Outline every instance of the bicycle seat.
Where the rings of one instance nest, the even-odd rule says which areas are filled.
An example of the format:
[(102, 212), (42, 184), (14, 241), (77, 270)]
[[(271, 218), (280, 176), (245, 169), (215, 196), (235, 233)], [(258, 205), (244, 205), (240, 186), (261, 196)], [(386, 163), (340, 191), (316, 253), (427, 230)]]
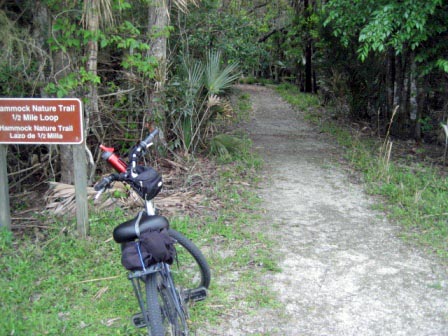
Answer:
[(113, 236), (114, 240), (118, 243), (123, 243), (127, 242), (132, 241), (139, 237), (141, 233), (148, 231), (152, 231), (164, 229), (169, 229), (169, 222), (165, 217), (156, 215), (149, 216), (147, 213), (142, 211), (134, 218), (119, 225), (115, 228), (113, 232)]

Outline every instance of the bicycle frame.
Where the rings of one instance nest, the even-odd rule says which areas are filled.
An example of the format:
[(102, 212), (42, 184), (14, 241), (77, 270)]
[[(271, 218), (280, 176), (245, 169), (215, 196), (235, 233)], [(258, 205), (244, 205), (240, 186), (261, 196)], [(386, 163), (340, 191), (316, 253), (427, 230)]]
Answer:
[[(176, 311), (185, 313), (185, 310), (175, 287), (171, 274), (170, 265), (162, 262), (150, 266), (140, 271), (133, 271), (128, 274), (128, 279), (131, 281), (133, 289), (142, 313), (134, 315), (132, 319), (136, 327), (142, 328), (149, 324), (148, 318), (144, 312), (148, 309), (145, 305), (144, 289), (143, 288), (144, 280), (147, 275), (159, 272), (162, 276), (164, 288), (172, 293), (171, 297), (176, 301), (174, 303)], [(148, 215), (155, 215), (156, 211), (153, 200), (145, 200), (144, 208)], [(171, 320), (173, 318), (172, 314), (169, 314)], [(174, 325), (175, 321), (169, 321)], [(181, 322), (186, 324), (186, 320)], [(184, 314), (179, 315), (184, 317)]]
[(146, 213), (149, 215), (155, 215), (156, 213), (156, 209), (153, 200), (145, 200), (145, 205), (144, 205)]
[(136, 327), (141, 328), (146, 327), (149, 323), (147, 315), (143, 313), (147, 310), (145, 304), (146, 300), (142, 295), (144, 292), (144, 288), (142, 291), (142, 284), (144, 284), (144, 278), (148, 275), (159, 271), (160, 263), (159, 263), (149, 267), (149, 268), (142, 271), (136, 271), (128, 273), (128, 278), (131, 282), (133, 287), (134, 293), (137, 298), (141, 313), (135, 314), (132, 318), (133, 323)]

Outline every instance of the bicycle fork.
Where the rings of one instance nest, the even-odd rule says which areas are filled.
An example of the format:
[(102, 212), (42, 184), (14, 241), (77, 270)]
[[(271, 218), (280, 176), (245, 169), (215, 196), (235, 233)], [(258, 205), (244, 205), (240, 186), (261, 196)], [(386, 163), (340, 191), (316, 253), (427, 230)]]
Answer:
[[(170, 292), (170, 296), (173, 300), (175, 312), (172, 312), (168, 310), (162, 316), (167, 316), (170, 320), (170, 324), (175, 324), (177, 316), (188, 317), (188, 312), (183, 301), (179, 295), (174, 285), (173, 279), (170, 275), (170, 269), (168, 264), (163, 263), (159, 263), (149, 267), (146, 270), (133, 272), (128, 275), (128, 279), (131, 281), (136, 298), (137, 297), (141, 312), (132, 316), (132, 321), (135, 327), (140, 328), (146, 327), (149, 323), (147, 314), (142, 314), (147, 311), (149, 308), (145, 306), (146, 299), (143, 293), (145, 293), (144, 282), (144, 277), (150, 274), (157, 272), (161, 273), (162, 280), (158, 285), (158, 289), (161, 294), (166, 290)], [(186, 319), (180, 322), (186, 324)], [(164, 307), (161, 309), (169, 309), (168, 307)]]
[(132, 321), (135, 327), (142, 328), (146, 327), (149, 323), (147, 314), (142, 312), (146, 312), (148, 308), (145, 303), (146, 302), (146, 298), (143, 293), (146, 293), (145, 284), (145, 277), (148, 275), (159, 271), (156, 267), (160, 264), (156, 264), (142, 271), (137, 271), (133, 272), (128, 275), (128, 279), (131, 281), (135, 295), (137, 298), (141, 312), (136, 314), (131, 317)]

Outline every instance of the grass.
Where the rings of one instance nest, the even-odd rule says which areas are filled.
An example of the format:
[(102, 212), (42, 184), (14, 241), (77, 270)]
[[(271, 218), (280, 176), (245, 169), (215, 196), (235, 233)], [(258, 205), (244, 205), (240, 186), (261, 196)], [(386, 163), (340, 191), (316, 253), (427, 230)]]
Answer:
[[(9, 231), (0, 229), (0, 285), (2, 292), (0, 299), (0, 335), (146, 335), (145, 331), (134, 328), (129, 319), (137, 310), (137, 303), (130, 283), (126, 278), (127, 273), (120, 263), (120, 247), (111, 238), (112, 228), (130, 217), (118, 208), (116, 211), (90, 214), (90, 236), (84, 240), (77, 238), (75, 223), (54, 218), (45, 218), (47, 229), (34, 231), (24, 235), (14, 235)], [(219, 199), (223, 206), (216, 212), (208, 213), (201, 217), (184, 216), (172, 218), (171, 225), (195, 242), (204, 252), (212, 269), (212, 282), (208, 299), (190, 307), (192, 333), (208, 324), (217, 325), (238, 309), (246, 311), (262, 307), (277, 307), (278, 303), (268, 287), (256, 284), (260, 274), (280, 271), (272, 254), (273, 243), (263, 235), (253, 229), (259, 219), (259, 199), (254, 192), (257, 181), (257, 170), (262, 164), (262, 160), (250, 151), (250, 142), (245, 138), (243, 149), (218, 167), (219, 173), (210, 196)]]
[(240, 84), (247, 84), (251, 85), (255, 84), (264, 86), (265, 85), (270, 85), (274, 83), (273, 80), (267, 79), (250, 76), (248, 77), (241, 77), (239, 81)]
[(127, 325), (123, 319), (136, 309), (131, 304), (130, 293), (124, 289), (125, 273), (120, 264), (118, 245), (109, 239), (111, 228), (122, 219), (120, 213), (115, 213), (111, 216), (93, 218), (91, 225), (92, 233), (88, 240), (78, 239), (74, 233), (75, 227), (67, 227), (68, 223), (54, 222), (45, 237), (22, 236), (15, 238), (8, 231), (2, 230), (0, 252), (2, 256), (0, 266), (1, 271), (0, 285), (3, 290), (0, 308), (0, 329), (7, 335), (103, 335), (107, 334), (118, 335), (130, 335)]
[(236, 109), (237, 109), (236, 113), (238, 117), (238, 121), (247, 121), (249, 120), (251, 108), (252, 108), (250, 100), (250, 95), (246, 93), (240, 93), (237, 97)]
[[(319, 100), (317, 96), (309, 94), (304, 94), (300, 93), (300, 92), (296, 86), (290, 84), (284, 83), (276, 86), (276, 91), (279, 92), (286, 101), (293, 106), (303, 111), (309, 112), (308, 111), (316, 108), (319, 104)], [(309, 119), (313, 114), (308, 114)]]
[[(245, 312), (261, 307), (275, 308), (278, 304), (273, 293), (267, 286), (260, 285), (258, 280), (261, 275), (267, 272), (278, 272), (279, 268), (276, 262), (277, 258), (272, 255), (273, 242), (261, 233), (254, 233), (254, 227), (260, 218), (259, 211), (260, 200), (255, 194), (253, 188), (258, 183), (257, 170), (261, 165), (261, 159), (252, 153), (248, 149), (251, 144), (245, 141), (246, 149), (234, 155), (233, 161), (227, 158), (219, 173), (219, 178), (216, 182), (213, 193), (223, 204), (222, 209), (211, 215), (202, 231), (202, 239), (206, 241), (214, 241), (216, 246), (209, 246), (211, 252), (208, 257), (215, 280), (211, 287), (211, 294), (205, 305), (212, 308), (199, 311), (198, 319), (203, 323), (219, 324), (220, 320), (226, 320), (240, 310)], [(212, 307), (219, 307), (218, 311)]]
[(389, 218), (401, 224), (403, 228), (402, 235), (403, 239), (417, 243), (431, 253), (434, 253), (448, 262), (448, 181), (439, 168), (424, 163), (414, 164), (391, 159), (390, 152), (394, 150), (393, 144), (388, 139), (362, 138), (326, 117), (325, 113), (319, 105), (317, 96), (299, 92), (295, 87), (288, 85), (277, 86), (277, 91), (292, 105), (306, 113), (306, 119), (319, 125), (321, 130), (332, 135), (345, 151), (345, 157), (352, 167), (362, 173), (366, 185), (366, 189), (370, 194), (381, 196), (382, 201), (377, 203), (377, 208), (385, 211)]

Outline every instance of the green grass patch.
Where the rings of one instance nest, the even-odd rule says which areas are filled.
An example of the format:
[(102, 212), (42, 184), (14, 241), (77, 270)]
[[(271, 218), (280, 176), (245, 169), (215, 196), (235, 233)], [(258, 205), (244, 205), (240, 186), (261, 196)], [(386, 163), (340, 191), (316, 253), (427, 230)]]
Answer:
[(238, 121), (248, 121), (250, 116), (250, 113), (252, 109), (252, 106), (250, 100), (250, 95), (246, 93), (242, 93), (237, 96), (236, 110), (237, 109), (236, 113), (238, 117), (237, 118)]
[(91, 224), (91, 234), (87, 240), (79, 239), (74, 233), (75, 227), (63, 222), (54, 222), (46, 237), (21, 236), (16, 238), (4, 230), (0, 233), (0, 285), (3, 290), (0, 302), (0, 329), (6, 335), (140, 335), (134, 330), (130, 331), (128, 317), (137, 312), (129, 282), (126, 277), (126, 272), (121, 265), (119, 246), (110, 239), (112, 228), (124, 219), (119, 212), (92, 218)]
[[(276, 86), (276, 91), (281, 94), (281, 95), (288, 103), (297, 108), (303, 111), (307, 112), (311, 109), (315, 109), (319, 104), (319, 100), (317, 96), (312, 94), (308, 94), (300, 92), (299, 88), (293, 84), (284, 83)], [(308, 114), (308, 118), (311, 118), (312, 114)]]
[[(113, 227), (130, 218), (122, 210), (90, 214), (90, 236), (84, 240), (77, 237), (75, 223), (56, 219), (52, 220), (46, 219), (48, 229), (26, 235), (14, 236), (10, 231), (0, 230), (0, 284), (2, 291), (0, 302), (0, 330), (7, 335), (146, 335), (145, 331), (134, 328), (129, 318), (139, 310), (130, 282), (127, 279), (127, 271), (122, 267), (120, 257), (120, 246), (111, 239)], [(254, 192), (258, 180), (257, 171), (262, 165), (262, 160), (250, 150), (251, 142), (243, 138), (244, 145), (238, 154), (233, 154), (229, 160), (222, 160), (214, 187), (208, 196), (219, 201), (222, 205), (217, 212), (206, 213), (200, 217), (180, 216), (170, 219), (172, 226), (194, 241), (206, 255), (212, 270), (212, 280), (208, 299), (190, 306), (190, 312), (192, 333), (205, 324), (218, 324), (223, 321), (235, 310), (235, 300), (245, 305), (238, 309), (252, 310), (258, 307), (278, 307), (275, 296), (268, 287), (256, 283), (262, 273), (279, 271), (276, 257), (272, 255), (273, 243), (255, 228), (260, 218), (260, 200)], [(207, 199), (203, 205), (207, 208)]]
[(302, 93), (295, 88), (288, 85), (277, 86), (277, 91), (292, 105), (306, 113), (306, 119), (319, 125), (322, 131), (331, 134), (345, 150), (345, 157), (354, 168), (363, 174), (366, 185), (366, 189), (369, 193), (382, 196), (383, 202), (377, 204), (377, 208), (386, 211), (389, 217), (403, 225), (403, 238), (417, 243), (448, 261), (448, 181), (438, 168), (423, 164), (411, 164), (404, 162), (392, 161), (388, 154), (389, 142), (373, 138), (366, 139), (355, 135), (341, 125), (334, 122), (330, 118), (326, 118), (316, 96)]

